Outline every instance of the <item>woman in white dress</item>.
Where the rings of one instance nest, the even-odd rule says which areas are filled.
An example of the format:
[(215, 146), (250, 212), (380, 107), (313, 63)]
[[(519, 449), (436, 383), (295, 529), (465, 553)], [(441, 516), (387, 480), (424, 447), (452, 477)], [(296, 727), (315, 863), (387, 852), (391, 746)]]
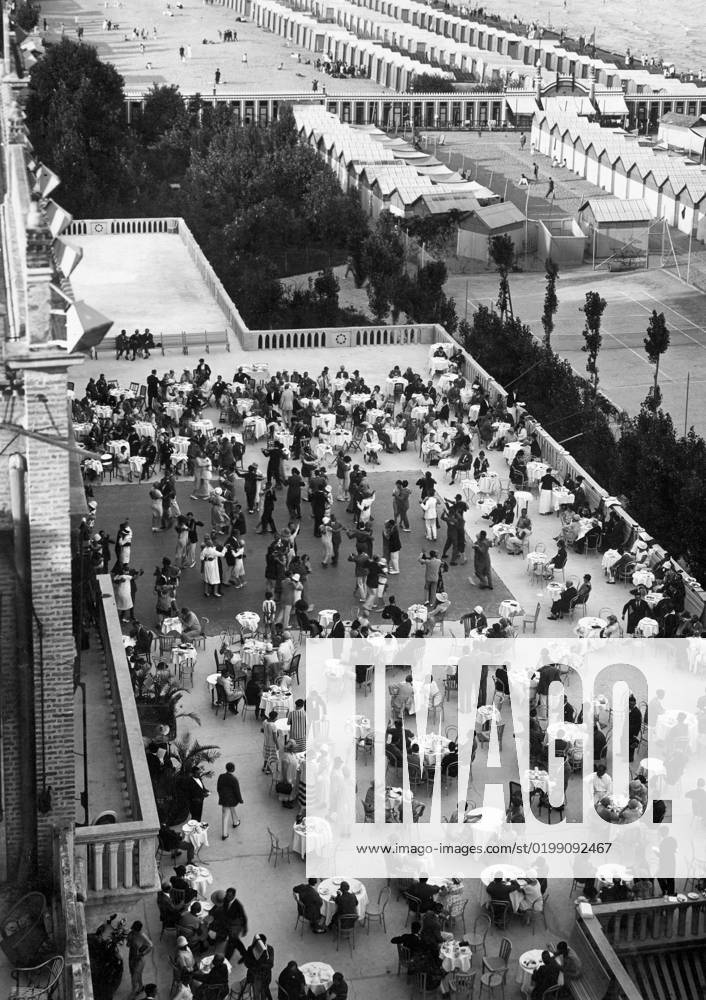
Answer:
[(194, 460), (194, 492), (191, 496), (192, 499), (209, 499), (211, 492), (210, 482), (212, 477), (212, 464), (210, 459), (205, 456), (197, 456)]
[(161, 531), (162, 517), (162, 505), (163, 495), (156, 484), (153, 484), (149, 492), (152, 523), (151, 528), (153, 533)]
[(210, 536), (206, 536), (204, 540), (204, 546), (201, 552), (201, 571), (204, 584), (204, 593), (206, 597), (214, 596), (219, 598), (223, 596), (220, 591), (221, 581), (219, 558), (225, 555), (225, 549), (214, 545)]
[(134, 620), (134, 611), (132, 593), (132, 575), (129, 570), (127, 563), (122, 563), (113, 577), (115, 592), (116, 605), (120, 619), (124, 621)]
[(322, 556), (322, 565), (327, 567), (332, 560), (334, 553), (332, 539), (332, 531), (329, 517), (323, 517), (320, 531), (322, 547), (323, 551)]

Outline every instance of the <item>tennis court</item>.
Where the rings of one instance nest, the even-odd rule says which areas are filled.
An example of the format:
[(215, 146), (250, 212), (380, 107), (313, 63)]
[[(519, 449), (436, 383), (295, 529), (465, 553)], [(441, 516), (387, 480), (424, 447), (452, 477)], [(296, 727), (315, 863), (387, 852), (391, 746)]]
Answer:
[[(654, 369), (647, 359), (643, 343), (652, 310), (663, 312), (671, 334), (670, 348), (660, 361), (660, 380), (664, 408), (670, 411), (678, 430), (683, 431), (686, 402), (687, 374), (689, 378), (688, 426), (692, 424), (700, 434), (706, 434), (706, 296), (681, 282), (667, 272), (658, 268), (627, 274), (612, 274), (583, 268), (577, 272), (562, 272), (557, 288), (559, 304), (551, 346), (580, 372), (584, 373), (586, 357), (582, 350), (583, 313), (579, 311), (589, 290), (599, 291), (608, 303), (602, 323), (603, 342), (598, 359), (600, 386), (613, 401), (631, 413), (637, 412), (653, 380)], [(511, 278), (511, 292), (515, 314), (531, 326), (538, 336), (542, 336), (541, 316), (544, 296), (544, 283), (539, 274), (517, 274)], [(497, 277), (493, 272), (469, 277), (468, 313), (480, 302), (486, 305), (497, 298)], [(459, 314), (464, 315), (466, 277), (450, 279), (451, 293), (456, 297)]]

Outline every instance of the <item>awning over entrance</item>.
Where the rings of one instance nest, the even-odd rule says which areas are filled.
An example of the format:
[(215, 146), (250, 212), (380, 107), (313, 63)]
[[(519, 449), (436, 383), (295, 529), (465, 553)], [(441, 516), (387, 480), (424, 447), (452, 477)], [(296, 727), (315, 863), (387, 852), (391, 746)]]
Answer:
[(509, 109), (514, 115), (533, 116), (538, 109), (534, 93), (528, 93), (526, 94), (506, 97), (506, 102)]
[(108, 318), (82, 300), (72, 304), (66, 311), (66, 335), (68, 352), (81, 351), (87, 351), (100, 343), (114, 322)]
[(629, 111), (628, 107), (622, 93), (596, 95), (596, 103), (600, 112), (604, 115), (619, 116), (628, 115)]

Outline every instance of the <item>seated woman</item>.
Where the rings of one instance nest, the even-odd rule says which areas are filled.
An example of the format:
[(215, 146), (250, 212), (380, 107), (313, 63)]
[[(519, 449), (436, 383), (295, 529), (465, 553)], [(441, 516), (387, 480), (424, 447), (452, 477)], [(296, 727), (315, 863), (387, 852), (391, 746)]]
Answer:
[(519, 449), (510, 466), (509, 478), (511, 483), (515, 486), (523, 486), (526, 480), (526, 457), (523, 449)]
[(383, 446), (379, 440), (377, 432), (368, 424), (364, 434), (361, 443), (364, 459), (374, 464), (379, 464), (378, 454), (383, 450)]
[(600, 637), (605, 638), (620, 638), (622, 630), (615, 614), (611, 614), (607, 616), (607, 625), (600, 630)]
[(492, 527), (505, 522), (505, 509), (502, 503), (499, 500), (496, 505), (487, 516)]
[(532, 523), (527, 514), (527, 508), (524, 508), (521, 513), (516, 523), (513, 534), (505, 535), (505, 546), (508, 553), (512, 555), (522, 555), (524, 543), (530, 536), (532, 532)]
[(557, 551), (553, 557), (546, 564), (544, 568), (543, 573), (546, 579), (553, 579), (556, 570), (564, 569), (566, 565), (568, 557), (568, 553), (566, 548), (566, 544), (563, 539), (559, 539), (557, 543)]
[(437, 592), (434, 606), (428, 613), (427, 620), (425, 624), (425, 634), (430, 635), (433, 633), (435, 627), (446, 615), (450, 607), (451, 603), (447, 593), (443, 592)]

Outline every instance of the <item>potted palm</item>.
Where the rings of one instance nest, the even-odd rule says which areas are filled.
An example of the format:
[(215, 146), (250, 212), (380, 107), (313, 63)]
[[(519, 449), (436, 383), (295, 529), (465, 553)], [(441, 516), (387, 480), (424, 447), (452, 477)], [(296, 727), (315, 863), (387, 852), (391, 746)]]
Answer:
[(153, 778), (153, 785), (160, 821), (172, 826), (183, 823), (189, 815), (188, 799), (185, 791), (188, 780), (198, 767), (202, 779), (207, 780), (213, 776), (213, 770), (208, 769), (220, 756), (220, 748), (215, 745), (201, 745), (188, 731), (168, 744), (168, 750), (170, 766), (165, 768), (160, 778)]

